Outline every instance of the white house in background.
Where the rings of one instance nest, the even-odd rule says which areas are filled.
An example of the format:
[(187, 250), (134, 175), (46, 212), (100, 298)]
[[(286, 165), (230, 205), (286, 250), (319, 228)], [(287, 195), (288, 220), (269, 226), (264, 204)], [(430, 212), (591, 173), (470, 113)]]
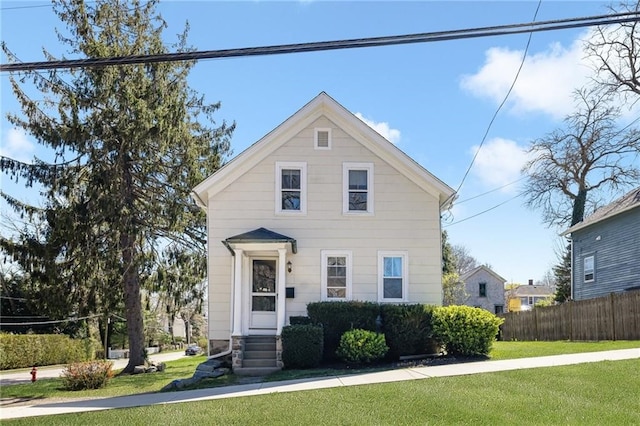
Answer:
[(459, 279), (464, 283), (468, 298), (464, 304), (482, 308), (496, 314), (505, 312), (505, 292), (504, 287), (506, 280), (484, 264), (464, 273)]
[(326, 94), (322, 92), (280, 125), (193, 189), (193, 198), (207, 212), (208, 234), (209, 323), (210, 355), (232, 354), (234, 372), (249, 374), (282, 367), (280, 334), (291, 316), (304, 316), (309, 302), (358, 300), (376, 302), (442, 304), (440, 212), (451, 203), (454, 191)]

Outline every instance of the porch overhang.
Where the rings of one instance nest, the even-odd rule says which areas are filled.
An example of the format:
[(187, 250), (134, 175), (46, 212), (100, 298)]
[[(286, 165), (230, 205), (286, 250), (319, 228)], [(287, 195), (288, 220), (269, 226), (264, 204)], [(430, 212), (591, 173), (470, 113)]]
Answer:
[(258, 229), (227, 238), (221, 242), (225, 245), (234, 257), (237, 248), (241, 248), (242, 250), (247, 252), (258, 251), (262, 252), (269, 251), (279, 252), (277, 250), (284, 249), (294, 254), (297, 253), (297, 244), (295, 239), (264, 228), (258, 228)]

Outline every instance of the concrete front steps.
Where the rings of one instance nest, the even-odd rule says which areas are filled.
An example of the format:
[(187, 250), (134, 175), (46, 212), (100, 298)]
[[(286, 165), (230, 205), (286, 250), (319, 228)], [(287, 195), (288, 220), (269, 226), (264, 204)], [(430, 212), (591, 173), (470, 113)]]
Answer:
[(245, 338), (242, 367), (234, 369), (234, 374), (249, 376), (264, 376), (282, 369), (277, 366), (276, 349), (276, 343), (275, 336), (248, 336)]

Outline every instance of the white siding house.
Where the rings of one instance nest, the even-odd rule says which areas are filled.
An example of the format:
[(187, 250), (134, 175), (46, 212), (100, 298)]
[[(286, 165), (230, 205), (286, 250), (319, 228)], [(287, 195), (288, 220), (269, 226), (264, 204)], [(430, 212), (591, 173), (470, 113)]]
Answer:
[[(283, 123), (200, 184), (194, 190), (194, 199), (207, 213), (208, 236), (209, 322), (210, 355), (233, 352), (233, 370), (247, 368), (246, 345), (250, 336), (275, 336), (277, 351), (282, 327), (288, 324), (290, 316), (306, 316), (306, 304), (322, 300), (353, 300), (404, 303), (440, 304), (442, 299), (440, 213), (452, 200), (454, 191), (326, 94), (322, 92)], [(282, 367), (277, 357), (274, 366)]]

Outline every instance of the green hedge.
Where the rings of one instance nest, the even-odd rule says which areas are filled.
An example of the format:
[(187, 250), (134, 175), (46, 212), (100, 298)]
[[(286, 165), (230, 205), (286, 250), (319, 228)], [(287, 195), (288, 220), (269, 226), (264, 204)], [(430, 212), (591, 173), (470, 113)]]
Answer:
[(353, 329), (376, 330), (376, 319), (380, 311), (380, 305), (376, 303), (356, 301), (350, 301), (346, 302), (315, 302), (307, 304), (307, 312), (313, 324), (322, 325), (324, 332), (324, 354), (323, 358), (328, 361), (336, 359), (335, 351), (337, 350), (341, 336), (347, 331)]
[(493, 342), (496, 338), (499, 326), (505, 321), (488, 311), (480, 308), (475, 308), (468, 306), (460, 306), (452, 305), (444, 307), (436, 307), (433, 312), (433, 326), (434, 336), (445, 348), (449, 355), (458, 356), (488, 355)]
[(434, 306), (418, 304), (400, 305), (393, 305), (385, 304), (381, 306), (381, 315), (383, 322), (383, 329), (389, 349), (388, 359), (397, 359), (402, 355), (434, 354), (437, 350), (437, 344), (433, 338), (432, 323), (432, 317)]
[(88, 340), (75, 340), (65, 335), (46, 335), (30, 334), (24, 335), (0, 334), (0, 370), (60, 364), (66, 364), (74, 362), (85, 361), (92, 358), (95, 352), (95, 345)]
[(313, 368), (318, 366), (322, 360), (323, 352), (323, 331), (322, 327), (313, 325), (291, 325), (283, 327), (282, 334), (282, 343), (283, 349), (282, 358), (285, 368)]

